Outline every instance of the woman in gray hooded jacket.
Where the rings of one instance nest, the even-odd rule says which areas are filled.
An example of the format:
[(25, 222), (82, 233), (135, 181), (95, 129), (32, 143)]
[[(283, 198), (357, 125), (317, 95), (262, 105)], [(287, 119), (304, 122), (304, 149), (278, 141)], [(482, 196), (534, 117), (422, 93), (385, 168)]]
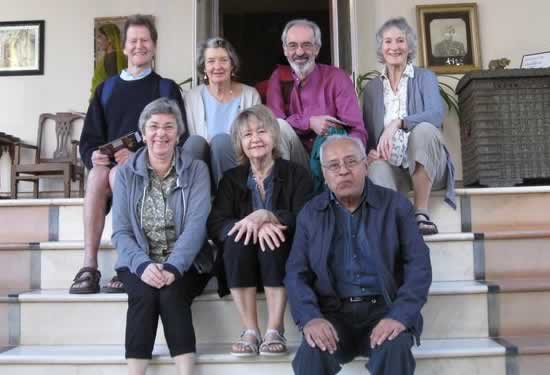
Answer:
[(132, 159), (119, 169), (113, 201), (113, 232), (112, 239), (117, 251), (118, 259), (115, 267), (119, 278), (124, 284), (128, 297), (128, 309), (126, 329), (126, 354), (130, 374), (144, 374), (152, 353), (159, 315), (163, 322), (165, 337), (171, 354), (174, 358), (178, 374), (192, 374), (194, 365), (195, 338), (190, 309), (193, 298), (203, 289), (207, 276), (198, 273), (205, 264), (197, 265), (197, 259), (206, 242), (206, 222), (210, 208), (210, 179), (207, 167), (202, 161), (194, 160), (178, 150), (178, 139), (184, 131), (181, 113), (175, 102), (162, 97), (147, 105), (140, 116), (139, 125), (146, 146), (137, 152)]

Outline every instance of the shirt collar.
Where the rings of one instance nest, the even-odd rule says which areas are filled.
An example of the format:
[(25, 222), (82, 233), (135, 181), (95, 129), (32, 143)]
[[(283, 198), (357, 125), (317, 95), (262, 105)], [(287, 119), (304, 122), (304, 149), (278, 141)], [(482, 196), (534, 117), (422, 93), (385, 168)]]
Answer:
[[(408, 63), (405, 68), (404, 72), (403, 73), (403, 77), (412, 78), (414, 77), (414, 68), (412, 64), (413, 63)], [(388, 79), (387, 68), (387, 66), (384, 66), (383, 73), (382, 71), (381, 78), (384, 79)]]
[[(360, 204), (354, 212), (355, 212), (361, 208), (366, 206), (368, 203), (367, 186), (368, 187), (366, 183), (365, 183), (361, 198)], [(330, 192), (330, 199), (332, 203), (344, 208), (343, 206), (338, 200), (335, 195), (331, 190)]]
[(130, 74), (127, 70), (127, 69), (122, 70), (120, 74), (120, 78), (125, 81), (131, 81), (138, 80), (144, 78), (150, 74), (151, 74), (152, 70), (152, 68), (145, 68), (138, 76), (134, 76)]
[[(175, 166), (176, 162), (175, 157), (175, 152), (173, 158), (172, 156), (171, 165), (165, 176), (160, 177), (161, 181), (162, 180), (169, 176), (174, 170), (175, 172)], [(155, 174), (149, 160), (149, 157), (147, 153), (145, 153), (145, 156), (146, 166), (150, 173), (151, 173)]]

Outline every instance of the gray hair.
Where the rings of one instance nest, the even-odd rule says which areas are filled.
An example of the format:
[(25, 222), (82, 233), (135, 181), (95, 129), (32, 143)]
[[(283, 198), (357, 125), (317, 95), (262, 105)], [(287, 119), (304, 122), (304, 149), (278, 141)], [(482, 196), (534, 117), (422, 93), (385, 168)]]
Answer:
[(176, 120), (177, 130), (177, 135), (180, 136), (185, 132), (185, 128), (180, 109), (176, 101), (174, 100), (162, 97), (148, 104), (143, 110), (140, 115), (138, 124), (140, 130), (144, 135), (146, 123), (150, 120), (153, 115), (158, 114), (173, 114)]
[(212, 37), (201, 43), (198, 48), (197, 53), (197, 59), (196, 66), (197, 70), (200, 75), (205, 75), (205, 53), (206, 49), (211, 48), (220, 48), (224, 49), (227, 53), (231, 62), (232, 68), (232, 73), (237, 74), (240, 68), (240, 63), (238, 55), (235, 49), (231, 43), (227, 40), (223, 38), (219, 37)]
[(271, 134), (273, 141), (273, 149), (272, 153), (273, 159), (280, 157), (281, 153), (279, 148), (280, 140), (280, 128), (276, 119), (270, 109), (266, 105), (258, 104), (241, 111), (232, 124), (230, 133), (233, 146), (239, 164), (246, 164), (248, 159), (242, 148), (241, 137), (241, 130), (249, 126), (249, 121), (251, 118), (255, 118), (263, 128), (267, 130)]
[(309, 20), (305, 19), (296, 19), (288, 22), (285, 26), (282, 33), (281, 40), (284, 46), (286, 46), (286, 42), (289, 29), (295, 26), (306, 26), (311, 28), (313, 32), (314, 36), (314, 43), (318, 49), (322, 46), (321, 36), (321, 32), (319, 26), (315, 23)]
[(324, 163), (323, 156), (325, 148), (331, 144), (340, 141), (344, 140), (353, 142), (355, 147), (359, 153), (362, 158), (367, 158), (366, 151), (364, 144), (357, 138), (352, 137), (347, 135), (332, 135), (327, 137), (320, 147), (320, 159), (321, 163)]
[(407, 42), (409, 48), (409, 52), (407, 58), (408, 63), (412, 62), (416, 56), (417, 50), (417, 36), (414, 30), (407, 22), (403, 17), (389, 19), (385, 22), (376, 33), (377, 51), (378, 62), (384, 63), (383, 52), (383, 34), (389, 29), (393, 27), (398, 29), (405, 34)]

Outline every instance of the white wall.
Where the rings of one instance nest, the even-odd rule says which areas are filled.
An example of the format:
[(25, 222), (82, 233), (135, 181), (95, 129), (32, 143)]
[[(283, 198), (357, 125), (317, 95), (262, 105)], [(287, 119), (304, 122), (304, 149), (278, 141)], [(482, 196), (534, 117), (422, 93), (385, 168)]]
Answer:
[[(35, 142), (37, 121), (39, 113), (73, 110), (86, 111), (93, 63), (93, 21), (94, 17), (119, 16), (140, 12), (155, 15), (160, 34), (157, 57), (157, 70), (163, 75), (179, 81), (191, 76), (194, 64), (192, 60), (192, 0), (116, 0), (0, 0), (0, 21), (42, 19), (46, 20), (46, 35), (45, 74), (41, 76), (15, 77), (0, 77), (0, 130), (16, 135), (30, 142)], [(523, 54), (550, 50), (550, 40), (547, 36), (546, 14), (550, 14), (550, 0), (478, 0), (480, 38), (483, 68), (491, 59), (506, 57), (511, 59), (511, 67), (518, 67)], [(435, 0), (357, 0), (357, 16), (359, 28), (359, 65), (361, 73), (379, 67), (376, 61), (374, 42), (375, 31), (386, 19), (396, 16), (403, 16), (416, 28), (416, 4), (457, 3), (463, 1)], [(445, 135), (458, 170), (458, 180), (462, 177), (458, 121), (454, 115), (447, 119), (445, 126)], [(8, 158), (4, 155), (0, 161), (0, 192), (8, 190)]]
[[(481, 51), (482, 66), (485, 70), (490, 60), (506, 57), (512, 60), (508, 68), (519, 68), (522, 56), (526, 54), (550, 50), (550, 40), (547, 36), (548, 32), (547, 21), (545, 15), (550, 13), (550, 0), (477, 0)], [(380, 67), (376, 60), (374, 36), (379, 26), (388, 19), (392, 17), (403, 16), (416, 29), (417, 24), (416, 5), (456, 3), (468, 2), (469, 1), (431, 0), (357, 0), (358, 6), (359, 44), (359, 72), (365, 72)], [(445, 119), (444, 134), (457, 168), (457, 179), (462, 180), (462, 171), (460, 145), (459, 141), (460, 135), (458, 120), (455, 114)]]
[[(36, 143), (37, 122), (39, 114), (45, 112), (78, 111), (86, 112), (93, 68), (93, 36), (94, 18), (99, 17), (121, 16), (137, 13), (150, 14), (154, 15), (159, 34), (156, 69), (162, 75), (180, 82), (191, 75), (194, 64), (191, 60), (192, 32), (192, 0), (164, 0), (160, 1), (142, 0), (0, 0), (0, 21), (33, 20), (45, 20), (45, 74), (40, 76), (12, 77), (0, 77), (0, 130), (17, 136), (30, 143)], [(9, 191), (9, 166), (7, 156), (2, 156), (0, 163), (0, 192)], [(52, 188), (59, 190), (61, 185), (54, 184)]]

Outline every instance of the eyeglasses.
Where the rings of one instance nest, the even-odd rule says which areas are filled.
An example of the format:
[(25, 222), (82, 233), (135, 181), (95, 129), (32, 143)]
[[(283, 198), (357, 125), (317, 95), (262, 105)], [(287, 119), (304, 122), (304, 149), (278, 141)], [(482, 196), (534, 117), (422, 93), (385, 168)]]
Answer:
[(305, 42), (300, 44), (295, 42), (291, 42), (287, 44), (286, 43), (286, 47), (289, 51), (293, 51), (292, 52), (296, 50), (300, 47), (302, 50), (306, 51), (310, 51), (314, 49), (315, 47), (315, 45), (313, 43), (309, 42)]
[(177, 128), (176, 125), (168, 125), (160, 126), (156, 124), (149, 124), (151, 125), (146, 125), (147, 130), (151, 132), (155, 132), (155, 133), (161, 130), (162, 130), (167, 133), (171, 133), (176, 131)]
[(348, 158), (343, 160), (342, 163), (338, 161), (332, 161), (326, 164), (323, 164), (323, 167), (327, 170), (332, 173), (338, 173), (343, 165), (347, 170), (351, 170), (358, 166), (365, 158), (364, 157), (359, 159), (353, 158)]

